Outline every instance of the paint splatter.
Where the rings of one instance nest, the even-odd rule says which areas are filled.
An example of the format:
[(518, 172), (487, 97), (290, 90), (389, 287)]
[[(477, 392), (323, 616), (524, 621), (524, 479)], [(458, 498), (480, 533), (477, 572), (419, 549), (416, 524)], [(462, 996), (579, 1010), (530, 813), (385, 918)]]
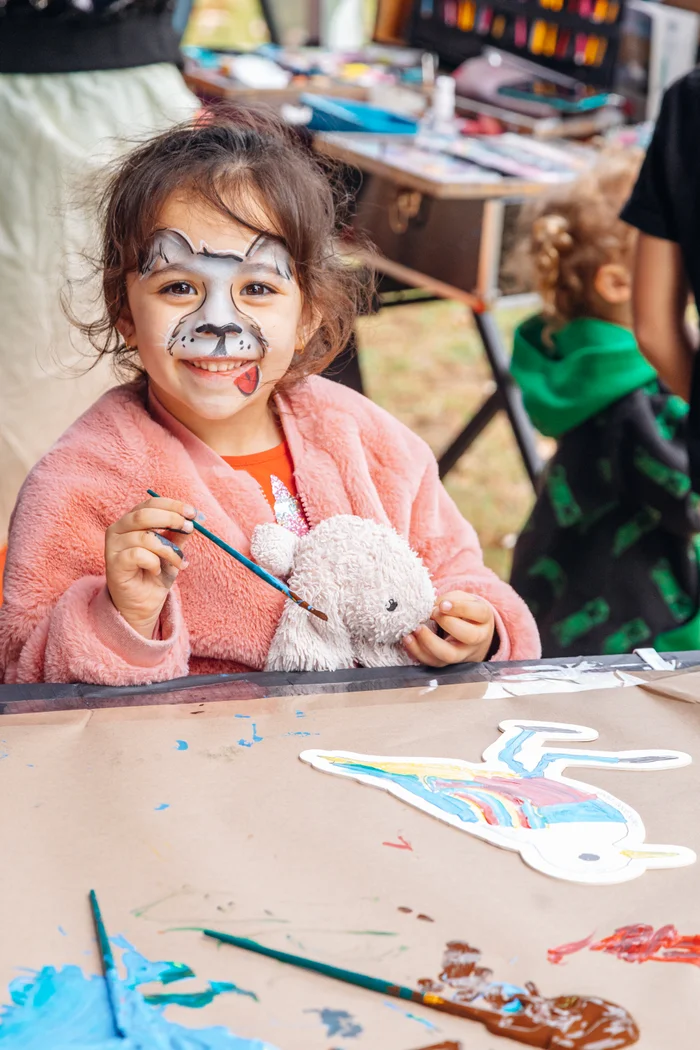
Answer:
[(581, 940), (561, 945), (559, 947), (548, 949), (547, 953), (548, 961), (555, 965), (561, 964), (566, 956), (579, 952), (590, 946), (594, 940), (594, 935), (592, 934)]
[(679, 934), (675, 926), (668, 924), (656, 930), (650, 925), (638, 924), (617, 928), (613, 934), (594, 943), (593, 934), (582, 940), (548, 950), (547, 957), (552, 964), (560, 964), (564, 957), (586, 949), (611, 954), (628, 963), (642, 963), (650, 961), (665, 962), (674, 962), (700, 966), (700, 935), (683, 936)]
[(413, 851), (411, 844), (402, 836), (398, 835), (398, 842), (383, 841), (382, 845), (398, 849)]
[(354, 1020), (353, 1016), (346, 1010), (335, 1010), (328, 1008), (304, 1010), (305, 1013), (315, 1013), (319, 1015), (321, 1022), (326, 1028), (328, 1037), (339, 1035), (343, 1038), (354, 1038), (361, 1034), (363, 1030), (362, 1026)]
[(417, 919), (423, 921), (430, 922), (428, 923), (432, 923), (435, 921), (431, 917), (425, 914), (421, 913), (417, 915)]
[(162, 811), (167, 809), (170, 808), (170, 804), (164, 803), (162, 803), (154, 807), (155, 812), (156, 811)]
[(233, 716), (236, 718), (243, 719), (250, 719), (252, 716), (248, 714), (243, 714), (237, 713)]
[(177, 740), (176, 742), (175, 749), (179, 751), (185, 751), (189, 749), (189, 746), (186, 740)]
[(404, 906), (400, 906), (396, 909), (400, 912), (405, 913), (403, 914), (408, 914), (412, 913), (412, 909), (410, 907)]
[(424, 1018), (406, 1011), (393, 1002), (385, 1001), (384, 1005), (389, 1008), (400, 1013), (408, 1019), (410, 1019), (422, 1025), (428, 1029), (433, 1031), (438, 1030), (436, 1025)]
[(305, 737), (318, 736), (321, 734), (319, 732), (299, 731), (291, 731), (284, 734), (285, 737)]
[(174, 992), (149, 995), (144, 996), (144, 1001), (152, 1005), (177, 1005), (192, 1008), (201, 1008), (209, 1004), (219, 995), (225, 993), (231, 993), (251, 998), (255, 1001), (259, 1001), (256, 993), (242, 988), (230, 982), (211, 982), (206, 990), (190, 993), (180, 993)]
[[(151, 963), (122, 938), (114, 938), (115, 945), (125, 947), (122, 959), (127, 971), (126, 980), (120, 982), (128, 1033), (125, 1039), (116, 1038), (104, 978), (98, 975), (86, 976), (78, 966), (70, 965), (58, 970), (50, 966), (17, 978), (9, 986), (10, 1003), (0, 1009), (0, 1044), (4, 1050), (68, 1050), (77, 1046), (93, 1050), (183, 1050), (275, 1050), (260, 1040), (239, 1038), (223, 1027), (190, 1028), (168, 1021), (164, 1016), (165, 1006), (176, 999), (149, 1004), (136, 988), (142, 984), (164, 978), (172, 980), (173, 968), (182, 976), (192, 974), (190, 968), (173, 962)], [(213, 982), (205, 996), (229, 992), (236, 988), (223, 982)], [(198, 1008), (206, 1003), (190, 1000), (179, 1004)]]
[(241, 746), (251, 748), (255, 743), (263, 741), (263, 737), (257, 734), (257, 728), (255, 723), (252, 723), (252, 740), (247, 740), (244, 738), (238, 740), (238, 744)]
[(531, 981), (521, 987), (505, 982), (494, 981), (492, 971), (480, 965), (481, 951), (465, 942), (453, 941), (446, 944), (441, 971), (437, 980), (423, 979), (417, 983), (424, 994), (436, 994), (451, 1003), (451, 1013), (483, 1024), (489, 1033), (506, 1037), (528, 1045), (543, 1047), (566, 1043), (570, 1050), (598, 1049), (613, 1050), (635, 1044), (639, 1038), (639, 1029), (631, 1016), (623, 1007), (599, 998), (572, 994), (545, 998)]
[(304, 712), (298, 709), (295, 713), (297, 718), (302, 718), (306, 717)]
[(69, 936), (63, 927), (59, 925), (57, 928), (59, 933), (64, 937)]

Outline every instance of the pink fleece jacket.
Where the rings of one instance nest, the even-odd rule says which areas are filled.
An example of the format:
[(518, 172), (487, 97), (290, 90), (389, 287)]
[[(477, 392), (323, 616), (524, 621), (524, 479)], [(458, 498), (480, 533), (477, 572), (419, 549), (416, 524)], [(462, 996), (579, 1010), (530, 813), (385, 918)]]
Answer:
[[(0, 620), (0, 676), (5, 683), (42, 681), (129, 685), (162, 681), (189, 674), (226, 673), (262, 668), (285, 598), (196, 533), (187, 543), (188, 568), (182, 571), (164, 606), (159, 640), (147, 641), (132, 629), (115, 609), (107, 592), (104, 571), (104, 530), (145, 497), (147, 488), (194, 505), (205, 515), (207, 527), (247, 555), (254, 525), (274, 518), (260, 486), (245, 471), (236, 471), (169, 414), (152, 396), (148, 405), (134, 388), (126, 386), (109, 391), (62, 436), (26, 479), (13, 515)], [(512, 589), (484, 566), (478, 540), (439, 482), (435, 459), (424, 441), (371, 401), (335, 383), (314, 376), (277, 399), (278, 411), (295, 466), (295, 481), (311, 526), (334, 514), (354, 514), (393, 526), (425, 560), (439, 593), (454, 588), (478, 593), (493, 604), (501, 646), (494, 659), (534, 658), (540, 654), (537, 628), (526, 606)]]

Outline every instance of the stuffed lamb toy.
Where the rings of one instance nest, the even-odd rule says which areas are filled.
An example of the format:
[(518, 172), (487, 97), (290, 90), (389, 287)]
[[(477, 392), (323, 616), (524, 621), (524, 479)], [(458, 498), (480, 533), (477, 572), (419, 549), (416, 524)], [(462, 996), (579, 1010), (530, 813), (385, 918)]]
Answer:
[(292, 590), (329, 617), (326, 623), (291, 602), (286, 603), (267, 657), (266, 671), (334, 670), (356, 666), (375, 667), (413, 663), (400, 640), (428, 620), (435, 603), (435, 591), (426, 566), (394, 529), (356, 516), (340, 515), (326, 519), (301, 538), (277, 524), (265, 523), (254, 528), (250, 551), (257, 562), (276, 576), (286, 579)]

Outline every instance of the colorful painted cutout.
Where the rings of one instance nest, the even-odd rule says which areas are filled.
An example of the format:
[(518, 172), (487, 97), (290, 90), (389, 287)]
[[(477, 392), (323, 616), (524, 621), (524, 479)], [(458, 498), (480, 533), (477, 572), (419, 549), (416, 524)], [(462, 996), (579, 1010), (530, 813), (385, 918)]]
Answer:
[(504, 735), (484, 751), (482, 764), (459, 759), (379, 756), (339, 751), (306, 750), (299, 757), (321, 771), (348, 777), (383, 790), (443, 821), (502, 848), (518, 851), (526, 864), (552, 877), (580, 883), (607, 885), (635, 879), (649, 868), (681, 867), (696, 862), (695, 852), (683, 846), (645, 844), (645, 829), (639, 814), (625, 803), (598, 787), (562, 776), (565, 768), (571, 765), (641, 771), (660, 770), (685, 766), (692, 761), (688, 754), (664, 749), (611, 752), (588, 750), (550, 749), (544, 743), (558, 741), (594, 741), (599, 733), (588, 727), (564, 723), (508, 720), (498, 726)]

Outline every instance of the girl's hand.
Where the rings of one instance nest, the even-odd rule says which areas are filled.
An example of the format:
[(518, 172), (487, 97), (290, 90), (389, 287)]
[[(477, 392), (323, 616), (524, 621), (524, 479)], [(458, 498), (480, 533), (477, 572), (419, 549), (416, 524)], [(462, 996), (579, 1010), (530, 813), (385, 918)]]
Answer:
[[(192, 532), (196, 509), (179, 501), (163, 498), (151, 498), (134, 508), (106, 530), (105, 543), (105, 558), (107, 585), (113, 604), (130, 626), (145, 638), (152, 638), (168, 593), (180, 570), (187, 564), (180, 546)], [(172, 539), (171, 533), (178, 534), (176, 539)]]
[(448, 638), (440, 638), (427, 627), (422, 625), (415, 633), (404, 638), (404, 644), (412, 657), (422, 664), (434, 667), (441, 667), (462, 662), (481, 662), (486, 658), (493, 643), (495, 627), (494, 613), (490, 605), (484, 600), (476, 595), (460, 591), (453, 591), (441, 596), (431, 617), (447, 634)]

